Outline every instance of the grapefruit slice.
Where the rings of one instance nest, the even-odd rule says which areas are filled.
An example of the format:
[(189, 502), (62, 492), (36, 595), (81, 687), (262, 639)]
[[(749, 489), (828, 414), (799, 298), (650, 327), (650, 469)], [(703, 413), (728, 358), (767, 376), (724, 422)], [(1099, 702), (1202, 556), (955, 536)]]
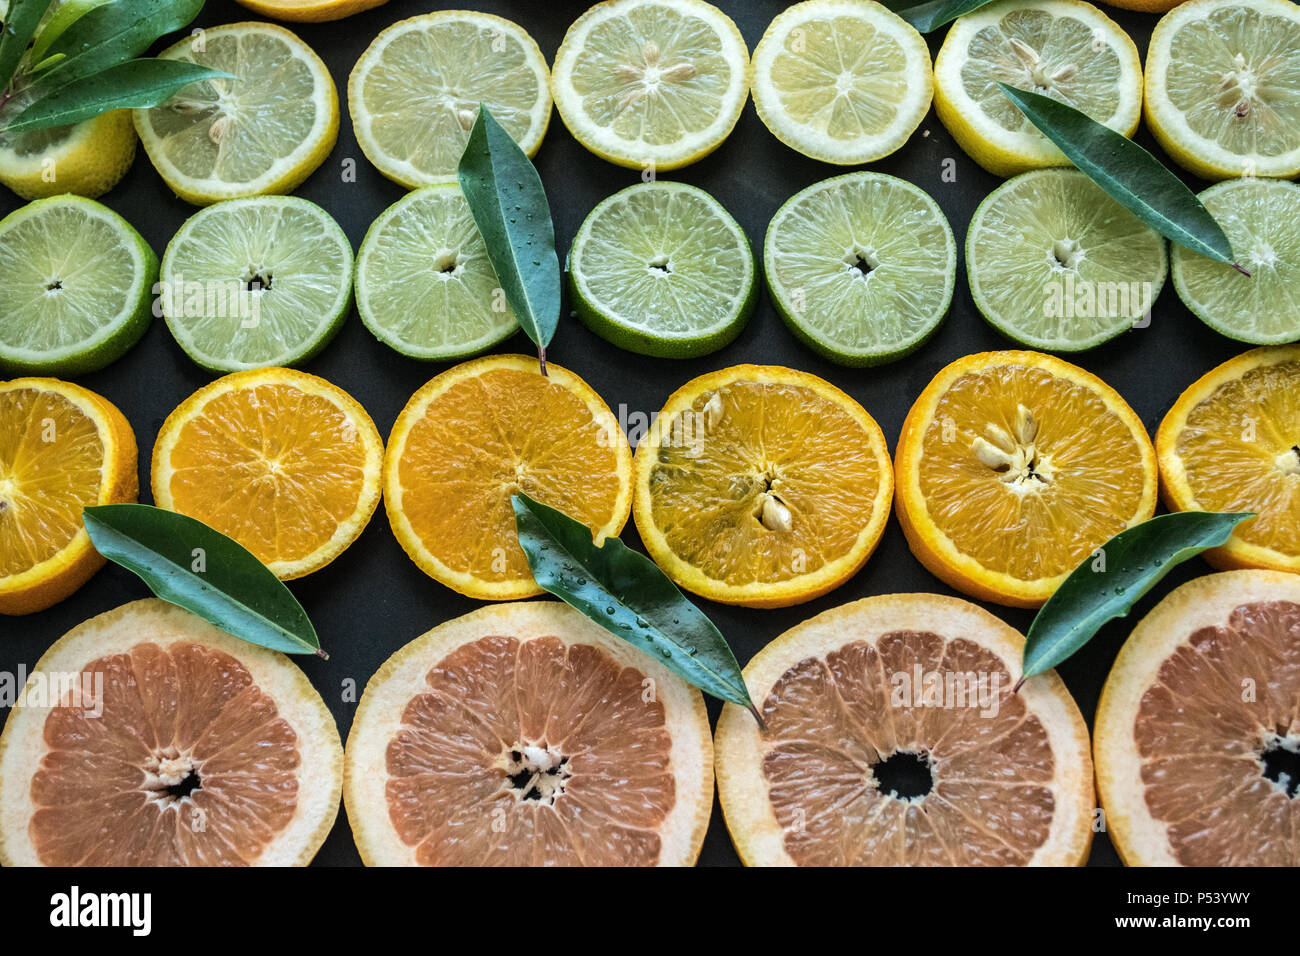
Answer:
[(85, 621), (58, 640), (38, 662), (0, 737), (0, 864), (60, 866), (307, 865), (337, 817), (343, 755), (334, 719), (303, 673), (283, 655), (233, 638), (187, 611), (155, 598), (126, 604)]
[(1127, 865), (1233, 866), (1300, 866), (1300, 575), (1268, 570), (1238, 570), (1200, 577), (1171, 592), (1138, 624), (1117, 657), (1101, 695), (1095, 724), (1097, 781), (1110, 839)]
[(691, 865), (699, 853), (713, 802), (712, 745), (702, 695), (656, 661), (612, 636), (574, 610), (556, 601), (488, 606), (439, 626), (397, 651), (369, 682), (358, 707), (346, 748), (344, 798), (357, 847), (367, 865)]
[(846, 866), (917, 865), (1081, 865), (1087, 856), (1092, 836), (1093, 789), (1087, 730), (1078, 708), (1055, 671), (1031, 678), (1016, 696), (1010, 692), (1019, 676), (1023, 637), (984, 609), (959, 599), (929, 594), (899, 594), (868, 598), (824, 612), (784, 633), (755, 656), (744, 670), (745, 681), (764, 718), (765, 730), (744, 710), (728, 703), (722, 711), (716, 735), (718, 785), (726, 824), (746, 865)]

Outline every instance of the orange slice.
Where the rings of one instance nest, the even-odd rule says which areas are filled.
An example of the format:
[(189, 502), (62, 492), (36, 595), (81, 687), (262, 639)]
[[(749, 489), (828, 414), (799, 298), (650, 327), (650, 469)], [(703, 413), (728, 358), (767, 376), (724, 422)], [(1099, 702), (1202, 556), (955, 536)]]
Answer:
[(896, 453), (897, 514), (913, 553), (930, 572), (959, 591), (980, 599), (1018, 607), (1039, 607), (1080, 563), (1115, 534), (1154, 515), (1157, 491), (1156, 458), (1143, 424), (1119, 394), (1089, 372), (1047, 354), (1025, 351), (1002, 351), (970, 355), (942, 369), (916, 400), (905, 421)]
[(363, 408), (343, 390), (316, 376), (286, 368), (266, 368), (235, 373), (221, 378), (194, 393), (166, 418), (153, 449), (152, 490), (157, 505), (198, 519), (240, 543), (284, 581), (317, 571), (335, 559), (364, 529), (379, 502), (383, 444), (375, 426)]
[(369, 682), (359, 704), (346, 747), (344, 799), (357, 847), (367, 865), (691, 865), (699, 854), (713, 801), (712, 746), (702, 695), (662, 665), (557, 601), (487, 606), (443, 624), (397, 651)]
[(883, 434), (869, 414), (846, 393), (816, 376), (782, 367), (741, 365), (697, 377), (672, 394), (637, 450), (634, 511), (637, 527), (651, 557), (680, 586), (714, 601), (756, 607), (780, 607), (807, 601), (842, 585), (865, 564), (883, 532), (893, 491), (892, 470)]
[(1300, 346), (1252, 349), (1214, 369), (1187, 388), (1164, 418), (1156, 436), (1163, 499), (1171, 511), (1196, 510), (1257, 513), (1258, 517), (1238, 525), (1228, 543), (1205, 553), (1206, 560), (1220, 569), (1263, 568), (1300, 573)]
[(342, 775), (342, 750), (335, 721), (302, 672), (283, 655), (231, 637), (187, 611), (157, 599), (135, 601), (90, 619), (61, 637), (38, 662), (0, 737), (0, 862), (7, 866), (305, 865), (314, 856), (336, 818)]
[(1087, 729), (1078, 708), (1055, 671), (1033, 677), (1014, 695), (1024, 641), (1019, 633), (979, 607), (958, 599), (930, 594), (899, 594), (868, 598), (829, 610), (785, 632), (756, 655), (744, 670), (745, 681), (764, 718), (765, 730), (743, 709), (727, 703), (717, 724), (716, 767), (722, 809), (735, 846), (746, 865), (854, 866), (915, 865), (1082, 865), (1092, 838), (1093, 788)]
[(1275, 571), (1245, 570), (1207, 575), (1171, 591), (1137, 626), (1117, 656), (1100, 698), (1095, 725), (1097, 781), (1109, 837), (1126, 865), (1248, 866), (1300, 866), (1300, 576)]
[(40, 611), (76, 592), (104, 563), (81, 523), (84, 506), (136, 501), (138, 492), (136, 440), (126, 419), (111, 402), (85, 388), (53, 378), (22, 378), (0, 383), (0, 613), (14, 615)]
[(393, 426), (384, 463), (384, 503), (395, 535), (409, 556), (427, 574), (456, 591), (481, 600), (516, 599), (540, 594), (518, 542), (511, 496), (519, 490), (591, 527), (596, 544), (619, 534), (628, 519), (631, 499), (631, 452), (616, 419), (599, 396), (579, 376), (548, 362), (548, 377), (540, 374), (536, 357), (488, 356), (458, 365), (431, 380), (411, 398)]

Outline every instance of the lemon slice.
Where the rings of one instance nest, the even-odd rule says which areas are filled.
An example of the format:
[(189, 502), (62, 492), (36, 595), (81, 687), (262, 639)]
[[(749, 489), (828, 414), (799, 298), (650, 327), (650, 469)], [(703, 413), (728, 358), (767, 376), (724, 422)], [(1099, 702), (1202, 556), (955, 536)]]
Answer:
[(1288, 0), (1198, 0), (1177, 7), (1158, 22), (1148, 47), (1146, 106), (1148, 122), (1156, 139), (1177, 163), (1200, 177), (1217, 180), (1242, 175), (1293, 178), (1300, 174), (1300, 7)]
[(608, 0), (591, 8), (570, 27), (555, 57), (552, 85), (557, 108), (567, 128), (586, 148), (606, 160), (626, 167), (671, 170), (697, 161), (717, 148), (736, 125), (747, 95), (748, 49), (735, 23), (718, 9), (700, 0)]
[[(0, 133), (0, 182), (25, 199), (37, 199), (67, 193), (93, 198), (103, 195), (121, 180), (135, 159), (137, 140), (129, 109), (112, 110), (77, 124), (47, 129)], [(22, 110), (21, 97), (14, 96), (7, 110), (0, 110), (0, 123), (8, 122)]]
[(259, 14), (276, 19), (312, 23), (339, 20), (384, 4), (388, 0), (236, 0), (243, 6)]
[(955, 21), (935, 61), (936, 114), (964, 151), (986, 170), (1007, 177), (1031, 169), (1070, 163), (1063, 153), (1037, 130), (996, 86), (996, 81), (1047, 95), (1077, 109), (1126, 136), (1131, 136), (1139, 122), (1142, 97), (1142, 70), (1136, 46), (1122, 28), (1093, 5), (1076, 0), (1002, 0)]
[(181, 197), (200, 206), (224, 199), (288, 193), (304, 181), (325, 159), (337, 139), (339, 116), (336, 90), (325, 63), (293, 33), (272, 24), (247, 22), (209, 28), (166, 49), (159, 57), (192, 62), (231, 74), (239, 79), (218, 78), (189, 85), (158, 107), (134, 110), (135, 127), (152, 163), (169, 186)]
[(385, 176), (408, 188), (456, 181), (456, 168), (482, 103), (530, 157), (538, 150), (549, 123), (551, 103), (546, 62), (533, 38), (515, 23), (489, 14), (469, 11), (440, 11), (399, 21), (379, 34), (356, 62), (348, 82), (348, 105), (357, 139), (365, 155)]
[(754, 51), (752, 82), (756, 111), (772, 133), (785, 144), (811, 158), (835, 164), (856, 164), (874, 161), (898, 149), (918, 126), (930, 107), (933, 90), (930, 56), (925, 41), (915, 29), (887, 8), (870, 0), (807, 0), (784, 11), (771, 22)]

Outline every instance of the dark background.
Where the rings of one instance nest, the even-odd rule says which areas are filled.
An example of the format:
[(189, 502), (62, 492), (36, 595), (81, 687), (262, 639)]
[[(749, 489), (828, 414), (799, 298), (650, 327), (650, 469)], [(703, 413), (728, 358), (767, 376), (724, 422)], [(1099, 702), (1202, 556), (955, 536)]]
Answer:
[[(892, 452), (909, 405), (941, 367), (970, 352), (1015, 347), (986, 324), (971, 301), (960, 256), (952, 310), (941, 329), (919, 352), (885, 367), (853, 371), (830, 364), (796, 342), (763, 295), (749, 325), (732, 346), (693, 360), (653, 359), (618, 350), (566, 316), (547, 354), (588, 381), (616, 413), (655, 413), (672, 391), (696, 375), (738, 363), (783, 364), (822, 376), (850, 393), (879, 421)], [(333, 711), (345, 740), (356, 704), (343, 701), (345, 686), (361, 687), (393, 651), (434, 626), (479, 606), (426, 577), (396, 544), (381, 507), (361, 537), (330, 566), (289, 586), (306, 608), (331, 659), (296, 658)], [(357, 147), (346, 107), (346, 80), (355, 61), (379, 31), (398, 19), (440, 8), (423, 0), (394, 0), (372, 11), (324, 25), (285, 23), (324, 58), (339, 90), (342, 116), (337, 147), (295, 194), (320, 204), (337, 219), (357, 249), (371, 221), (406, 191), (380, 175)], [(1168, 282), (1155, 304), (1152, 323), (1090, 352), (1070, 358), (1118, 389), (1153, 434), (1163, 415), (1187, 384), (1244, 348), (1208, 329), (1185, 309)], [(760, 260), (765, 226), (781, 203), (803, 187), (848, 169), (809, 160), (776, 141), (759, 120), (750, 102), (728, 141), (702, 162), (662, 176), (697, 185), (717, 197), (745, 229)], [(139, 444), (141, 500), (148, 502), (150, 450), (165, 415), (211, 377), (189, 361), (158, 319), (133, 350), (103, 371), (76, 380), (117, 403), (131, 422)], [(751, 610), (699, 602), (728, 638), (742, 664), (778, 634), (821, 611), (861, 597), (898, 592), (954, 593), (912, 558), (896, 520), (892, 518), (875, 555), (857, 576), (833, 593), (807, 604), (779, 610)], [(411, 393), (449, 364), (427, 364), (403, 357), (372, 338), (353, 310), (337, 338), (304, 368), (346, 389), (363, 404), (385, 437)], [(936, 197), (961, 244), (974, 207), (1002, 180), (984, 172), (956, 146), (932, 111), (903, 148), (869, 168), (906, 178)], [(549, 194), (561, 258), (586, 214), (603, 198), (639, 180), (639, 172), (607, 164), (575, 142), (556, 113), (535, 161)], [(0, 620), (0, 669), (31, 668), (50, 643), (86, 618), (150, 593), (135, 575), (110, 564), (71, 598), (42, 613)], [(141, 150), (130, 172), (102, 200), (136, 227), (159, 255), (181, 223), (197, 210), (171, 194)], [(1121, 620), (1107, 627), (1059, 670), (1090, 724), (1107, 671), (1132, 622)], [(458, 4), (510, 17), (534, 36), (549, 62), (584, 3), (465, 0)], [(783, 3), (715, 0), (738, 24), (751, 50)], [(316, 859), (318, 865), (359, 865), (344, 811)], [(700, 860), (703, 865), (738, 865), (717, 805)], [(260, 18), (229, 0), (209, 0), (195, 27)], [(1156, 16), (1102, 7), (1130, 33), (1143, 56)], [(1210, 570), (1199, 558), (1179, 568), (1134, 610), (1135, 621), (1174, 585)], [(1097, 835), (1089, 864), (1119, 864), (1104, 834)], [(1033, 612), (986, 606), (1023, 632)], [(519, 332), (496, 351), (532, 353), (531, 343)], [(14, 194), (2, 190), (0, 216), (23, 204)], [(943, 160), (956, 160), (956, 182), (941, 182)], [(1168, 162), (1143, 126), (1136, 139)], [(355, 159), (356, 182), (342, 181), (343, 162)], [(946, 27), (929, 36), (932, 55), (938, 52)], [(622, 539), (642, 549), (631, 521)], [(711, 717), (716, 719), (719, 703), (708, 698)], [(1186, 176), (1196, 191), (1206, 185)]]

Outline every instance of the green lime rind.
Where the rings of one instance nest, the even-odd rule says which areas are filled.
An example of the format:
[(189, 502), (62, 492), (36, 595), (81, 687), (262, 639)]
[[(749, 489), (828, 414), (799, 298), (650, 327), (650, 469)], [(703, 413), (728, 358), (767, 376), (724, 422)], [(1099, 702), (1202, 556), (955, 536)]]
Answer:
[(429, 361), (459, 360), (483, 352), (511, 336), (519, 326), (502, 290), (469, 207), (456, 183), (443, 183), (417, 188), (384, 211), (371, 225), (359, 249), (355, 271), (356, 302), (363, 322), (377, 339), (407, 357)]
[(768, 291), (782, 319), (798, 339), (827, 360), (850, 367), (867, 367), (895, 361), (919, 349), (938, 329), (950, 308), (956, 277), (956, 243), (950, 226), (938, 205), (927, 193), (903, 179), (876, 172), (856, 172), (820, 181), (792, 196), (777, 212), (768, 227), (764, 245), (764, 269)]
[(1176, 292), (1188, 309), (1210, 328), (1233, 340), (1255, 345), (1278, 345), (1300, 340), (1300, 188), (1298, 184), (1278, 179), (1244, 178), (1221, 182), (1201, 192), (1198, 197), (1222, 227), (1240, 264), (1250, 274), (1249, 278), (1230, 266), (1175, 245), (1171, 255), (1171, 275)]
[(1165, 240), (1078, 170), (1071, 167), (1053, 167), (1022, 173), (997, 186), (978, 206), (968, 227), (965, 248), (967, 275), (973, 302), (990, 325), (1017, 344), (1048, 352), (1080, 352), (1094, 348), (1146, 322), (1169, 272)]
[(190, 358), (209, 372), (225, 373), (249, 369), (303, 364), (319, 353), (336, 335), (350, 309), (352, 286), (353, 256), (350, 244), (342, 229), (324, 209), (304, 199), (288, 196), (264, 196), (218, 202), (199, 211), (184, 222), (165, 249), (160, 272), (161, 309), (173, 337)]
[(152, 319), (151, 299), (160, 266), (151, 248), (129, 223), (104, 205), (87, 198), (67, 194), (29, 202), (0, 221), (0, 354), (0, 373), (72, 376), (97, 371), (119, 358), (139, 340)]
[(565, 268), (574, 309), (587, 328), (621, 349), (653, 357), (682, 358), (702, 356), (718, 350), (735, 340), (747, 323), (757, 300), (756, 262), (747, 236), (733, 217), (707, 192), (680, 182), (656, 181), (629, 186), (599, 203), (582, 224), (571, 247)]

